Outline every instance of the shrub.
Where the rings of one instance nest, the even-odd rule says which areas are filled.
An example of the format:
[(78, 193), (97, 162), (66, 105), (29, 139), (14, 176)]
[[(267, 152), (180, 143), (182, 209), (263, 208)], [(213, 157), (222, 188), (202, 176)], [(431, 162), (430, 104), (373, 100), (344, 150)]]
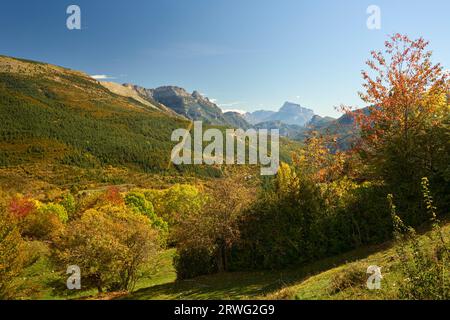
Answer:
[(76, 205), (76, 211), (73, 218), (75, 219), (80, 218), (83, 213), (88, 210), (96, 207), (101, 205), (101, 204), (105, 202), (104, 199), (104, 194), (103, 194), (99, 192), (83, 192), (77, 200)]
[(35, 204), (32, 200), (19, 194), (19, 195), (14, 196), (11, 200), (9, 204), (9, 212), (15, 217), (20, 219), (25, 217), (36, 209)]
[(134, 192), (129, 192), (125, 197), (125, 204), (129, 207), (146, 216), (151, 219), (155, 214), (153, 206), (151, 202), (147, 201), (145, 197), (142, 193)]
[(144, 194), (136, 192), (129, 192), (125, 197), (125, 204), (130, 208), (136, 212), (141, 214), (149, 218), (153, 226), (159, 229), (164, 233), (167, 233), (168, 229), (167, 223), (161, 218), (157, 216), (154, 210), (152, 203), (145, 198)]
[(66, 223), (68, 220), (68, 214), (65, 208), (61, 205), (59, 204), (49, 203), (47, 204), (43, 204), (38, 206), (38, 212), (41, 213), (46, 213), (55, 215), (62, 221), (60, 222)]
[(53, 239), (54, 235), (61, 231), (65, 227), (59, 216), (50, 210), (37, 210), (37, 211), (29, 215), (19, 222), (20, 229), (22, 236), (30, 239), (39, 240), (43, 240), (48, 241)]
[(190, 279), (202, 275), (212, 274), (218, 271), (217, 266), (214, 260), (214, 252), (212, 252), (206, 247), (193, 247), (191, 248), (179, 249), (174, 259), (174, 266), (177, 271), (177, 279)]
[(341, 271), (332, 277), (329, 290), (329, 294), (335, 294), (350, 288), (354, 288), (356, 287), (360, 288), (366, 284), (367, 277), (366, 270), (359, 268), (353, 265), (350, 268), (341, 270)]
[(48, 241), (52, 239), (55, 234), (61, 231), (64, 227), (64, 223), (66, 223), (68, 219), (67, 213), (64, 207), (58, 204), (51, 203), (45, 204), (38, 201), (34, 201), (34, 206), (35, 210), (19, 220), (18, 224), (20, 228), (21, 233), (24, 237), (36, 240), (43, 240)]
[(108, 188), (104, 196), (104, 198), (107, 202), (115, 205), (119, 205), (123, 203), (123, 197), (121, 196), (119, 188), (115, 187), (116, 186), (112, 186)]
[(149, 218), (123, 206), (115, 206), (107, 205), (96, 210), (91, 209), (85, 212), (80, 219), (73, 221), (54, 242), (53, 259), (63, 270), (69, 265), (76, 265), (80, 267), (82, 278), (82, 285), (84, 289), (97, 288), (99, 292), (118, 290), (132, 290), (140, 275), (139, 270), (145, 263), (153, 261), (158, 251), (158, 232), (152, 227)]
[(171, 227), (176, 225), (188, 215), (199, 213), (205, 203), (205, 198), (198, 188), (190, 185), (185, 185), (177, 184), (165, 190), (149, 190), (145, 191), (145, 196), (154, 206), (156, 213), (164, 219), (169, 225)]
[(428, 178), (423, 178), (422, 183), (422, 187), (425, 204), (433, 226), (433, 230), (430, 239), (431, 248), (424, 246), (419, 240), (413, 228), (406, 226), (396, 213), (396, 208), (393, 202), (393, 196), (389, 194), (388, 199), (394, 224), (394, 232), (395, 237), (399, 243), (397, 251), (404, 280), (400, 283), (399, 296), (401, 299), (416, 300), (446, 300), (450, 299), (450, 270), (447, 268), (450, 260), (450, 246), (444, 238), (439, 222), (436, 217), (436, 209), (433, 204), (433, 200), (429, 191)]
[(76, 209), (76, 202), (74, 196), (70, 193), (66, 193), (63, 197), (61, 201), (60, 200), (60, 205), (62, 205), (65, 209), (70, 219), (70, 217), (75, 213)]

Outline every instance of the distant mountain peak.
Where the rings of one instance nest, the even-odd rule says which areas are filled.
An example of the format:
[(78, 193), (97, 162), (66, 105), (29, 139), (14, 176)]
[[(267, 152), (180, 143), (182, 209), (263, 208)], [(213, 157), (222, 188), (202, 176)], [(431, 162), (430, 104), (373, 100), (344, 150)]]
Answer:
[(306, 113), (310, 113), (314, 114), (314, 111), (311, 109), (305, 108), (303, 107), (299, 104), (287, 101), (286, 101), (280, 109), (279, 112), (291, 112), (289, 113), (295, 112)]
[(182, 97), (189, 97), (192, 95), (189, 93), (183, 88), (176, 86), (161, 86), (154, 89), (148, 89), (153, 92), (154, 95), (165, 96), (170, 96), (174, 95)]
[(285, 124), (292, 125), (304, 126), (311, 120), (314, 115), (314, 111), (308, 108), (304, 108), (299, 104), (287, 101), (282, 105), (278, 112), (271, 111), (261, 110), (249, 113), (245, 115), (246, 120), (255, 125), (259, 123), (266, 122), (270, 122), (279, 121)]

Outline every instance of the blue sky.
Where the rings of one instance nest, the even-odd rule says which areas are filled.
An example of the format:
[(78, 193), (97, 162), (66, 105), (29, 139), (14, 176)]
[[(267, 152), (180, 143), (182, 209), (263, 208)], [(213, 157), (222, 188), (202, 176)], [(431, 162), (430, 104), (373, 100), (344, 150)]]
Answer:
[[(370, 0), (269, 0), (145, 0), (113, 1), (99, 0), (47, 1), (2, 0), (0, 6), (0, 54), (39, 60), (87, 72), (92, 75), (107, 75), (117, 82), (130, 82), (150, 88), (165, 85), (178, 85), (190, 91), (197, 90), (214, 100), (225, 109), (255, 110), (260, 109), (278, 109), (286, 99), (311, 108), (319, 114), (337, 116), (334, 106), (342, 104), (362, 106), (356, 92), (361, 88), (360, 72), (371, 50), (381, 48), (388, 34), (401, 31), (415, 38), (421, 36), (431, 41), (431, 48), (434, 52), (434, 60), (450, 68), (450, 1), (446, 0)], [(82, 29), (69, 31), (66, 27), (66, 8), (71, 4), (80, 5), (82, 17)], [(366, 27), (367, 7), (373, 3), (381, 8), (381, 30), (370, 30)]]

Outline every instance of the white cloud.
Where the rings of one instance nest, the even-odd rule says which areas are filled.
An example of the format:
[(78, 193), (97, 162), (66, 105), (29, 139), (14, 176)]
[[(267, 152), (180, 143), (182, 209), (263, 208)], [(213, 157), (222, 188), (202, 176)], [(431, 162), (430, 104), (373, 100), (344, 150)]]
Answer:
[(224, 113), (227, 112), (236, 112), (242, 114), (248, 113), (247, 112), (247, 111), (240, 109), (234, 107), (238, 106), (242, 106), (245, 102), (237, 101), (236, 102), (224, 103), (218, 103), (218, 105), (222, 110)]
[(223, 109), (221, 110), (225, 113), (226, 112), (235, 112), (240, 114), (244, 114), (248, 112), (247, 111), (238, 109)]
[(116, 78), (111, 76), (105, 75), (91, 75), (92, 78), (97, 80), (101, 80), (116, 79)]
[(206, 98), (211, 102), (215, 104), (219, 103), (218, 102), (218, 100), (214, 98), (208, 97), (208, 95), (206, 93), (200, 92), (200, 95), (205, 98)]

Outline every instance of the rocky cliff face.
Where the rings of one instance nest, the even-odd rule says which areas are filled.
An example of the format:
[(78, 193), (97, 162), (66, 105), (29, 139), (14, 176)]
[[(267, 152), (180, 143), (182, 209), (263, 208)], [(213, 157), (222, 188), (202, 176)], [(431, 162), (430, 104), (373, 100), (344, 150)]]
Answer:
[(289, 102), (285, 102), (278, 112), (261, 110), (246, 114), (245, 117), (247, 121), (255, 125), (259, 123), (268, 122), (275, 122), (279, 121), (285, 124), (292, 125), (304, 126), (313, 118), (314, 114), (313, 110), (303, 107), (298, 104), (293, 103)]
[(322, 117), (318, 115), (314, 115), (308, 123), (308, 127), (319, 128), (321, 128), (327, 125), (336, 120), (337, 119), (335, 119), (331, 117)]
[(280, 121), (266, 121), (268, 122), (263, 122), (256, 125), (255, 126), (256, 129), (265, 129), (269, 130), (274, 129), (278, 129), (281, 136), (287, 137), (291, 139), (296, 139), (299, 134), (305, 131), (305, 127), (294, 125), (286, 124)]
[(228, 123), (232, 123), (236, 125), (235, 127), (243, 129), (248, 129), (252, 127), (252, 125), (245, 120), (242, 114), (241, 114), (237, 112), (228, 111), (230, 112), (225, 112), (224, 115), (225, 118)]
[(289, 102), (285, 102), (278, 112), (269, 117), (268, 121), (280, 121), (286, 124), (293, 125), (303, 126), (307, 124), (311, 120), (314, 115), (314, 111), (310, 109), (302, 107), (298, 104), (293, 103)]
[(218, 125), (229, 126), (239, 128), (247, 128), (250, 126), (245, 119), (240, 116), (232, 114), (224, 114), (219, 107), (197, 91), (192, 92), (192, 94), (180, 87), (174, 86), (164, 86), (153, 89), (149, 89), (130, 84), (125, 84), (126, 87), (132, 88), (141, 96), (151, 101), (154, 101), (165, 106), (176, 113), (191, 120), (198, 120), (213, 125)]

